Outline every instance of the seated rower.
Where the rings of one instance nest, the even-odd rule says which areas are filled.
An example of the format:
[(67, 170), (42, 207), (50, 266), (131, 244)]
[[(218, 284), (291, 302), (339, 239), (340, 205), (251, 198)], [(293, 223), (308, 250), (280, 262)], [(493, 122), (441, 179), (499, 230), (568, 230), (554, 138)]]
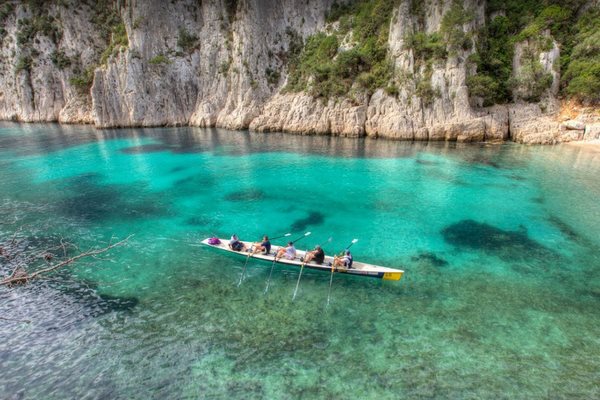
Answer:
[(278, 260), (285, 256), (286, 259), (290, 260), (294, 260), (296, 256), (296, 250), (294, 246), (293, 242), (288, 242), (288, 245), (279, 249), (275, 257), (275, 260)]
[(246, 251), (246, 247), (244, 243), (240, 241), (236, 234), (233, 234), (228, 244), (229, 248), (235, 251)]
[(320, 245), (315, 246), (315, 250), (307, 252), (304, 259), (304, 263), (309, 263), (313, 261), (318, 264), (322, 264), (324, 260), (325, 256), (324, 252)]
[(344, 256), (340, 257), (339, 256), (335, 256), (332, 268), (339, 269), (337, 268), (347, 269), (351, 269), (352, 267), (353, 258), (349, 250), (346, 250)]
[(252, 254), (253, 255), (259, 252), (261, 252), (265, 254), (269, 254), (271, 249), (271, 244), (269, 240), (267, 235), (266, 234), (263, 238), (262, 242), (258, 242), (254, 243), (253, 247)]

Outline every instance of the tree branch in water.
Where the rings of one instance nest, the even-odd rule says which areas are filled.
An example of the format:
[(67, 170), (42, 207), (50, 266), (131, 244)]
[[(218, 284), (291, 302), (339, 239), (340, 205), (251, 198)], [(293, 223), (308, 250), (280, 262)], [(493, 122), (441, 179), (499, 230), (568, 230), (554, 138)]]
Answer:
[[(10, 275), (0, 281), (0, 285), (5, 285), (22, 284), (72, 264), (81, 259), (89, 257), (94, 257), (110, 250), (116, 247), (124, 245), (133, 235), (130, 235), (122, 240), (114, 243), (110, 243), (105, 247), (96, 249), (92, 248), (86, 251), (56, 263), (52, 263), (54, 255), (51, 251), (61, 250), (65, 258), (67, 255), (67, 247), (76, 247), (70, 243), (60, 240), (60, 245), (54, 247), (43, 251), (29, 254), (25, 254), (25, 250), (17, 250), (12, 252), (0, 246), (0, 256), (4, 257), (8, 260), (16, 260), (16, 265)], [(43, 259), (48, 265), (48, 266), (31, 273), (27, 273), (26, 267), (35, 261), (35, 260)], [(13, 246), (17, 245), (16, 236), (9, 242)]]

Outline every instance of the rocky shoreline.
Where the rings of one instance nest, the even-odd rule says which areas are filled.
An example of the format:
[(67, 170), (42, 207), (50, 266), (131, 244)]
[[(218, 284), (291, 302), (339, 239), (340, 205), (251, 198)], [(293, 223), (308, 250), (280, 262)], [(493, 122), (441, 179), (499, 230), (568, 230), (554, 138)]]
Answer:
[[(520, 143), (548, 144), (600, 138), (600, 112), (593, 108), (566, 117), (560, 114), (566, 103), (560, 100), (558, 66), (561, 49), (547, 32), (542, 35), (552, 46), (542, 48), (528, 39), (517, 44), (512, 62), (515, 76), (527, 69), (523, 56), (534, 52), (543, 71), (552, 81), (537, 102), (522, 101), (483, 107), (483, 100), (469, 94), (468, 79), (474, 68), (469, 60), (475, 51), (473, 44), (449, 53), (442, 59), (424, 60), (405, 42), (418, 28), (427, 33), (440, 31), (453, 2), (431, 1), (416, 15), (411, 1), (399, 1), (392, 11), (386, 47), (393, 71), (389, 86), (371, 91), (360, 90), (356, 81), (344, 97), (315, 97), (307, 91), (291, 91), (288, 87), (290, 65), (304, 44), (318, 32), (335, 32), (340, 23), (326, 20), (334, 0), (298, 4), (292, 0), (250, 0), (228, 8), (216, 0), (199, 3), (191, 0), (172, 2), (149, 0), (125, 4), (101, 1), (99, 6), (91, 2), (51, 2), (43, 9), (35, 9), (29, 2), (17, 3), (0, 15), (4, 23), (0, 62), (0, 120), (92, 124), (99, 128), (168, 126), (192, 126), (354, 137), (379, 137), (388, 139), (473, 142), (510, 140)], [(488, 19), (485, 2), (466, 0), (463, 5), (473, 16), (459, 25), (459, 33), (475, 38)], [(351, 38), (346, 34), (339, 48), (352, 48)]]

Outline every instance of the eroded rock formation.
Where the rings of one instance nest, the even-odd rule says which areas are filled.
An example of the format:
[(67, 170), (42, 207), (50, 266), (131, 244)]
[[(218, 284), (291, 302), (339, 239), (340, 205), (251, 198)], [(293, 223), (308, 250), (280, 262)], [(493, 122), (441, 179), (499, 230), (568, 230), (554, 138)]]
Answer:
[(537, 59), (550, 84), (532, 95), (527, 88), (514, 90), (515, 103), (483, 107), (483, 102), (470, 93), (466, 80), (474, 68), (468, 59), (474, 52), (478, 33), (486, 21), (486, 2), (467, 0), (461, 4), (472, 16), (456, 26), (472, 43), (426, 65), (404, 41), (410, 34), (420, 30), (428, 34), (439, 31), (452, 2), (439, 0), (423, 2), (418, 16), (411, 1), (397, 1), (390, 20), (387, 51), (393, 69), (394, 91), (380, 88), (371, 92), (357, 91), (351, 96), (322, 98), (309, 93), (285, 90), (290, 64), (309, 36), (321, 31), (330, 32), (336, 25), (325, 18), (335, 1), (273, 0), (245, 0), (169, 1), (151, 0), (82, 2), (65, 0), (45, 2), (4, 2), (0, 7), (0, 21), (3, 27), (0, 66), (0, 119), (23, 121), (58, 121), (64, 123), (90, 123), (100, 128), (113, 127), (178, 125), (211, 126), (262, 131), (283, 131), (301, 134), (326, 134), (356, 137), (365, 136), (409, 140), (493, 141), (510, 139), (523, 143), (554, 143), (563, 141), (597, 139), (600, 135), (598, 112), (582, 113), (572, 121), (560, 120), (558, 116), (561, 106), (558, 99), (560, 47), (547, 32), (550, 48), (540, 48), (535, 41), (524, 41), (515, 47), (512, 70), (515, 75), (524, 71), (525, 60)]

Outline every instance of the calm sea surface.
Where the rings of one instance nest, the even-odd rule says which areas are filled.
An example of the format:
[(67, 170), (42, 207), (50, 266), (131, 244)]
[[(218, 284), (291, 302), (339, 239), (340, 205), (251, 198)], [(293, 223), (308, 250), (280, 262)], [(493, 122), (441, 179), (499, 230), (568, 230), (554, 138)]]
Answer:
[[(0, 288), (0, 399), (194, 399), (198, 398), (465, 399), (600, 398), (600, 152), (569, 146), (470, 145), (414, 143), (293, 136), (191, 128), (96, 130), (91, 127), (0, 124), (0, 243), (15, 234), (31, 247), (50, 247), (63, 237), (82, 248), (134, 234), (127, 247), (114, 249), (106, 259), (89, 261), (23, 287)], [(334, 275), (331, 304), (326, 304), (330, 275), (305, 270), (295, 302), (291, 300), (299, 270), (276, 266), (269, 293), (263, 293), (271, 265), (251, 260), (244, 283), (237, 285), (245, 260), (199, 245), (209, 235), (227, 237), (234, 233), (251, 241), (264, 233), (275, 236), (290, 232), (299, 236), (308, 230), (314, 233), (296, 244), (302, 249), (333, 238), (324, 250), (337, 253), (358, 237), (352, 253), (359, 260), (406, 270), (400, 283)], [(0, 261), (0, 274), (9, 273), (6, 261)]]

